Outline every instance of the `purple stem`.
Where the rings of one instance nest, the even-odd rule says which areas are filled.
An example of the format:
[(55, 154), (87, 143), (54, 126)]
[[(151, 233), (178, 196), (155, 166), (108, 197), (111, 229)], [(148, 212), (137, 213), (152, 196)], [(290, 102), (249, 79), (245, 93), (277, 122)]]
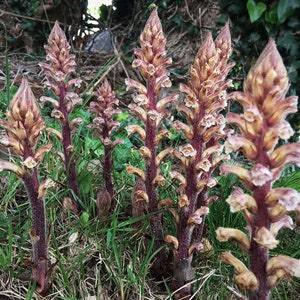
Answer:
[[(146, 126), (146, 135), (145, 146), (150, 150), (151, 154), (150, 159), (146, 160), (146, 181), (145, 183), (146, 191), (149, 201), (148, 207), (150, 212), (157, 212), (158, 208), (158, 197), (156, 188), (153, 186), (153, 182), (157, 174), (158, 168), (155, 161), (156, 155), (156, 147), (155, 143), (156, 131), (156, 126), (150, 121), (148, 116)], [(165, 245), (164, 238), (162, 220), (162, 214), (158, 213), (150, 217), (150, 227), (155, 240), (154, 241), (154, 252), (160, 248)], [(165, 273), (164, 271), (166, 267), (166, 250), (162, 249), (157, 255), (153, 265), (153, 274), (157, 277), (162, 277)], [(148, 83), (148, 89), (147, 93), (149, 101), (149, 110), (156, 109), (156, 101), (154, 89), (155, 87), (155, 81), (153, 81)]]
[[(194, 231), (195, 241), (197, 242), (201, 242), (203, 235), (204, 228), (205, 224), (206, 217), (204, 214), (202, 217), (202, 223), (195, 227)], [(196, 209), (198, 209), (203, 206), (206, 206), (207, 197), (207, 193), (208, 191), (206, 187), (205, 189), (198, 194), (197, 201), (197, 205)], [(207, 144), (206, 142), (206, 149), (210, 147), (211, 147), (217, 143), (219, 142), (212, 138), (211, 139)], [(213, 169), (210, 169), (206, 175), (208, 177), (212, 175)], [(209, 160), (212, 164), (212, 155), (209, 159)], [(196, 146), (198, 142), (199, 141), (196, 141)], [(202, 143), (202, 138), (201, 141)]]
[(38, 197), (39, 180), (38, 179), (37, 169), (35, 167), (33, 173), (28, 173), (23, 177), (23, 181), (27, 190), (30, 202), (32, 213), (32, 231), (36, 237), (36, 240), (33, 240), (33, 263), (34, 261), (32, 277), (34, 281), (36, 280), (40, 294), (45, 295), (48, 291), (50, 287), (48, 275), (48, 248), (46, 236), (46, 227), (45, 204), (44, 199)]
[[(267, 283), (267, 276), (266, 267), (269, 257), (269, 251), (267, 247), (263, 247), (253, 240), (254, 234), (252, 234), (250, 250), (249, 253), (250, 269), (254, 274), (259, 282), (259, 286), (258, 290), (249, 292), (249, 300), (268, 300), (270, 295), (270, 290)], [(267, 195), (271, 189), (271, 182), (269, 182), (260, 187), (256, 187), (253, 192), (253, 196), (257, 204), (257, 212), (254, 216), (253, 224), (250, 224), (252, 228), (251, 229), (253, 233), (259, 229), (263, 227), (269, 230), (270, 228), (271, 222), (269, 218), (268, 211), (267, 207), (265, 203), (265, 199)], [(257, 139), (258, 151), (259, 155), (257, 159), (257, 162), (263, 165), (268, 166), (268, 156), (262, 148), (263, 143), (261, 139)]]
[(105, 183), (106, 188), (110, 195), (111, 195), (112, 198), (114, 193), (112, 179), (112, 163), (111, 156), (112, 150), (110, 145), (106, 146), (104, 146), (104, 153), (105, 157), (103, 169), (103, 176)]
[[(76, 170), (75, 162), (71, 155), (72, 151), (69, 150), (72, 149), (72, 143), (71, 130), (69, 124), (69, 114), (66, 107), (65, 102), (66, 88), (63, 84), (60, 89), (60, 100), (59, 104), (60, 104), (59, 108), (62, 113), (64, 117), (64, 122), (62, 126), (63, 152), (64, 150), (65, 163), (66, 173), (69, 187), (74, 193), (79, 199), (80, 197), (77, 175)], [(71, 195), (73, 205), (72, 210), (73, 208), (74, 213), (78, 214), (82, 209), (78, 201), (75, 201), (73, 196)]]
[[(251, 247), (249, 253), (250, 265), (250, 269), (255, 275), (258, 280), (259, 284), (258, 290), (254, 291), (250, 291), (249, 300), (268, 300), (269, 298), (270, 290), (267, 283), (267, 276), (266, 267), (268, 260), (269, 256), (269, 252), (267, 247), (263, 247), (253, 240), (252, 236), (251, 243)], [(258, 207), (258, 211), (255, 217), (252, 227), (252, 232), (262, 227), (270, 229), (270, 222), (267, 209), (265, 205), (265, 198), (267, 194), (270, 190), (271, 184), (269, 183), (260, 188), (257, 188), (254, 192), (254, 197), (257, 203)]]
[[(193, 147), (197, 152), (194, 162), (187, 168), (185, 176), (188, 183), (185, 192), (189, 200), (189, 204), (188, 209), (184, 208), (181, 209), (179, 215), (179, 223), (177, 227), (178, 248), (177, 255), (174, 260), (174, 273), (180, 272), (177, 267), (179, 262), (189, 258), (188, 251), (192, 243), (192, 239), (194, 234), (194, 241), (200, 242), (202, 239), (203, 229), (205, 220), (205, 216), (202, 216), (202, 222), (199, 226), (193, 227), (188, 224), (188, 220), (195, 210), (205, 205), (206, 193), (206, 189), (200, 193), (197, 192), (197, 174), (195, 166), (201, 159), (203, 143), (201, 135), (198, 131), (198, 125), (204, 114), (204, 109), (201, 109), (200, 112), (194, 121), (193, 130), (195, 134), (191, 142)], [(184, 288), (181, 287), (188, 281), (179, 281), (175, 279), (173, 281), (173, 290), (180, 288), (180, 296), (190, 295), (191, 291), (191, 284)], [(183, 278), (185, 277), (180, 275), (175, 277)], [(184, 271), (189, 271), (189, 269)]]
[[(114, 192), (112, 180), (112, 161), (111, 157), (112, 151), (113, 150), (111, 145), (104, 145), (104, 157), (103, 172), (103, 176), (106, 188), (109, 193), (112, 198), (114, 193)], [(103, 140), (105, 140), (105, 138), (109, 138), (110, 140), (109, 131), (107, 125), (108, 124), (104, 124), (102, 131)]]
[[(188, 251), (192, 241), (192, 237), (194, 228), (188, 224), (188, 219), (190, 215), (194, 212), (196, 204), (197, 194), (197, 183), (195, 173), (194, 163), (186, 170), (186, 179), (189, 184), (187, 186), (185, 192), (189, 200), (189, 208), (182, 208), (179, 213), (179, 222), (177, 226), (177, 234), (178, 242), (177, 257), (174, 257), (174, 278), (184, 278), (184, 274), (176, 274), (183, 271), (178, 269), (180, 261), (188, 259)], [(173, 290), (180, 288), (179, 296), (183, 296), (190, 295), (191, 291), (191, 285), (181, 288), (185, 283), (189, 281), (181, 281), (174, 279), (173, 282)], [(184, 271), (189, 271), (188, 269)]]

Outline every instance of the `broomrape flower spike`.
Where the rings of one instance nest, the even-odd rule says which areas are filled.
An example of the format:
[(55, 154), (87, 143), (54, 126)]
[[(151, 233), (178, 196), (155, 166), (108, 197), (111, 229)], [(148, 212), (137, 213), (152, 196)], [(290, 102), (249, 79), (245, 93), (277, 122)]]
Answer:
[(80, 196), (76, 171), (74, 155), (73, 151), (68, 151), (75, 148), (72, 145), (72, 133), (75, 129), (74, 122), (78, 124), (80, 120), (73, 121), (69, 119), (75, 105), (80, 105), (82, 102), (81, 98), (74, 92), (74, 88), (79, 87), (81, 83), (81, 79), (77, 78), (71, 79), (71, 77), (75, 72), (75, 56), (70, 53), (71, 46), (68, 42), (64, 33), (57, 22), (56, 22), (48, 38), (48, 45), (44, 46), (46, 53), (46, 60), (48, 61), (39, 64), (43, 71), (46, 77), (45, 85), (55, 93), (55, 99), (48, 97), (41, 97), (42, 102), (48, 102), (53, 105), (53, 109), (51, 116), (56, 118), (61, 127), (61, 137), (63, 149), (64, 162), (67, 175), (68, 185), (73, 192), (70, 196), (71, 202), (70, 208), (74, 213), (79, 214), (82, 209), (78, 201), (77, 200)]
[(1, 120), (0, 125), (6, 130), (7, 136), (3, 138), (2, 144), (11, 150), (11, 152), (19, 158), (19, 165), (5, 161), (0, 161), (0, 171), (7, 170), (15, 173), (23, 182), (26, 188), (32, 211), (32, 225), (30, 231), (32, 239), (33, 251), (33, 259), (32, 280), (36, 282), (36, 291), (42, 295), (47, 295), (51, 286), (51, 281), (49, 277), (48, 255), (48, 251), (46, 227), (45, 204), (44, 198), (47, 189), (53, 185), (52, 179), (46, 179), (40, 183), (38, 176), (38, 165), (41, 161), (45, 153), (51, 150), (52, 145), (45, 145), (36, 150), (37, 144), (45, 127), (39, 107), (26, 79), (23, 78), (20, 86), (10, 103), (7, 115), (7, 120)]
[[(229, 113), (226, 121), (236, 126), (238, 130), (238, 135), (231, 135), (225, 143), (226, 154), (235, 151), (241, 151), (252, 167), (246, 169), (242, 165), (238, 166), (223, 164), (220, 168), (222, 174), (236, 174), (244, 185), (250, 190), (250, 195), (244, 193), (242, 189), (236, 188), (227, 201), (230, 205), (232, 213), (243, 209), (243, 215), (248, 223), (247, 227), (251, 235), (250, 246), (245, 249), (249, 254), (249, 268), (257, 280), (257, 284), (254, 289), (253, 286), (243, 287), (249, 290), (249, 300), (267, 300), (270, 296), (270, 289), (275, 287), (288, 273), (293, 276), (300, 275), (292, 266), (293, 263), (296, 267), (300, 264), (298, 260), (286, 257), (284, 259), (280, 256), (269, 259), (269, 249), (275, 249), (279, 243), (276, 237), (280, 229), (285, 227), (292, 228), (293, 223), (291, 217), (286, 213), (299, 210), (299, 195), (295, 190), (287, 188), (272, 188), (273, 182), (279, 178), (281, 172), (286, 165), (292, 163), (299, 165), (300, 157), (300, 143), (288, 144), (276, 147), (280, 139), (288, 139), (293, 133), (291, 127), (285, 119), (289, 114), (297, 112), (297, 97), (284, 98), (289, 86), (287, 73), (276, 47), (274, 40), (270, 39), (266, 47), (255, 64), (249, 72), (244, 84), (244, 92), (233, 92), (229, 97), (241, 104), (243, 108), (243, 114)], [(228, 239), (219, 237), (220, 242)], [(217, 229), (218, 236), (221, 229)], [(238, 283), (239, 278), (235, 277)]]
[[(182, 132), (187, 142), (173, 151), (174, 156), (180, 161), (181, 171), (170, 175), (179, 182), (180, 195), (178, 201), (179, 221), (177, 229), (178, 248), (174, 256), (174, 273), (177, 269), (179, 262), (187, 260), (192, 261), (194, 251), (190, 250), (193, 245), (201, 243), (205, 216), (208, 212), (207, 192), (217, 184), (216, 178), (212, 177), (212, 172), (218, 164), (217, 157), (221, 155), (223, 148), (219, 143), (225, 136), (224, 128), (225, 120), (220, 111), (227, 106), (226, 91), (231, 84), (231, 80), (226, 80), (226, 76), (235, 63), (227, 63), (231, 52), (231, 37), (227, 23), (214, 41), (210, 32), (197, 53), (194, 63), (190, 68), (188, 84), (180, 84), (180, 90), (185, 96), (184, 103), (178, 104), (178, 111), (184, 115), (186, 121), (174, 121), (174, 129)], [(173, 290), (181, 289), (175, 296), (179, 299), (191, 294), (191, 285), (186, 285), (186, 282), (175, 280), (181, 277), (174, 275)], [(200, 211), (206, 208), (206, 214)]]
[(115, 97), (115, 94), (110, 85), (108, 81), (105, 78), (104, 82), (99, 89), (95, 91), (96, 101), (92, 101), (89, 108), (91, 112), (95, 115), (93, 122), (90, 126), (94, 131), (95, 136), (99, 138), (104, 146), (103, 178), (105, 183), (105, 188), (109, 194), (112, 199), (114, 192), (112, 176), (112, 169), (113, 165), (111, 156), (114, 149), (116, 145), (123, 142), (120, 140), (112, 141), (112, 133), (118, 129), (120, 124), (115, 120), (115, 116), (121, 112), (119, 109), (116, 109), (120, 101)]
[[(145, 185), (145, 191), (148, 200), (147, 205), (147, 211), (150, 213), (158, 211), (158, 198), (157, 191), (158, 187), (164, 184), (164, 179), (160, 176), (160, 166), (165, 156), (172, 154), (172, 149), (162, 149), (159, 154), (156, 147), (160, 146), (162, 138), (167, 138), (171, 135), (168, 130), (162, 127), (162, 122), (170, 114), (167, 108), (170, 104), (174, 103), (179, 95), (169, 95), (165, 97), (160, 97), (160, 93), (163, 88), (170, 87), (171, 83), (167, 66), (172, 62), (171, 58), (166, 57), (166, 40), (164, 36), (161, 23), (157, 12), (157, 8), (154, 8), (140, 36), (140, 49), (135, 49), (134, 52), (136, 57), (131, 65), (139, 70), (146, 83), (145, 85), (132, 79), (128, 78), (124, 81), (128, 90), (133, 90), (137, 93), (133, 100), (135, 103), (130, 104), (129, 108), (132, 115), (137, 116), (143, 125), (130, 125), (126, 128), (129, 134), (137, 133), (143, 144), (141, 147), (140, 152), (145, 161), (145, 172), (130, 165), (127, 169), (128, 173), (133, 173), (141, 178)], [(157, 250), (164, 245), (164, 237), (162, 223), (162, 214), (156, 214), (151, 217), (150, 222), (150, 227), (155, 239), (154, 246), (154, 250)], [(164, 248), (158, 254), (156, 259), (152, 267), (152, 271), (155, 276), (159, 277), (164, 274), (166, 259), (166, 251)]]

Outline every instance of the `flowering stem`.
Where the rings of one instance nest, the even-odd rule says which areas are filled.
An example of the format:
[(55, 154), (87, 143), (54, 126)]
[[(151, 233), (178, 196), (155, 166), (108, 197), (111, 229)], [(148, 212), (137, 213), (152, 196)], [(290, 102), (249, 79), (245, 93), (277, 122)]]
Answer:
[(250, 264), (250, 268), (254, 274), (259, 282), (259, 288), (258, 290), (250, 291), (249, 294), (249, 300), (268, 300), (270, 292), (269, 288), (267, 284), (267, 279), (266, 266), (268, 261), (269, 253), (268, 249), (263, 247), (260, 247), (255, 241), (251, 241), (251, 251), (249, 255)]
[(47, 293), (50, 286), (49, 282), (48, 273), (48, 248), (46, 234), (46, 227), (45, 204), (44, 199), (38, 197), (39, 180), (38, 179), (37, 171), (35, 168), (32, 174), (24, 174), (23, 181), (27, 190), (29, 197), (32, 213), (32, 220), (31, 235), (33, 246), (33, 268), (32, 279), (37, 282), (37, 289), (43, 294)]
[[(91, 102), (89, 108), (94, 116), (93, 123), (88, 126), (94, 130), (94, 135), (98, 137), (102, 143), (104, 147), (104, 158), (102, 162), (103, 172), (103, 176), (105, 187), (100, 193), (102, 196), (98, 198), (103, 200), (99, 201), (102, 203), (98, 208), (102, 207), (102, 204), (107, 203), (108, 207), (107, 206), (108, 211), (112, 208), (111, 205), (113, 205), (111, 201), (114, 195), (113, 179), (112, 174), (113, 163), (112, 158), (112, 153), (116, 145), (123, 142), (122, 140), (112, 140), (112, 132), (116, 130), (120, 126), (119, 122), (115, 120), (116, 115), (122, 111), (117, 108), (119, 101), (115, 96), (115, 94), (110, 85), (108, 81), (105, 79), (102, 85), (94, 93), (96, 100)], [(108, 197), (104, 197), (104, 194), (110, 196)], [(108, 205), (108, 199), (110, 204)], [(106, 199), (107, 201), (103, 201)]]
[(21, 85), (11, 101), (9, 109), (7, 113), (7, 121), (0, 120), (1, 126), (6, 129), (7, 135), (0, 140), (0, 144), (2, 144), (9, 148), (14, 155), (19, 157), (20, 166), (6, 161), (0, 161), (0, 169), (14, 172), (24, 183), (28, 195), (32, 213), (32, 225), (29, 232), (33, 245), (33, 260), (32, 279), (37, 282), (36, 291), (42, 295), (47, 295), (51, 286), (48, 269), (48, 249), (46, 231), (46, 225), (45, 204), (44, 197), (46, 193), (46, 189), (54, 184), (51, 179), (46, 179), (40, 183), (38, 176), (38, 165), (43, 158), (44, 154), (52, 148), (52, 145), (45, 145), (35, 150), (39, 139), (45, 127), (39, 107), (26, 79), (22, 79)]
[[(250, 291), (249, 296), (249, 300), (265, 300), (269, 299), (270, 290), (268, 286), (267, 279), (267, 274), (266, 269), (267, 263), (269, 259), (269, 249), (266, 247), (262, 247), (254, 240), (252, 235), (249, 254), (249, 259), (250, 269), (254, 274), (259, 282), (259, 289), (255, 291)], [(271, 185), (272, 184), (268, 183), (260, 188), (256, 188), (253, 194), (256, 201), (258, 207), (258, 211), (253, 220), (253, 224), (251, 224), (252, 232), (258, 228), (266, 227), (269, 231), (271, 223), (268, 214), (267, 208), (264, 203), (266, 196), (270, 190)]]
[(112, 197), (114, 193), (112, 178), (112, 161), (111, 157), (113, 148), (109, 145), (105, 145), (104, 148), (104, 155), (105, 157), (103, 167), (104, 172), (103, 177), (105, 182), (105, 186), (107, 190), (111, 196)]
[(177, 95), (171, 95), (160, 99), (160, 93), (162, 89), (171, 86), (171, 82), (169, 78), (169, 72), (166, 67), (172, 62), (171, 58), (166, 58), (166, 40), (163, 33), (162, 26), (157, 13), (157, 7), (152, 12), (140, 37), (141, 49), (135, 49), (135, 53), (137, 57), (133, 62), (132, 66), (140, 69), (141, 73), (145, 80), (146, 86), (141, 83), (129, 78), (126, 79), (126, 84), (128, 89), (133, 89), (139, 93), (134, 97), (134, 103), (129, 105), (130, 111), (134, 114), (138, 116), (143, 125), (132, 125), (127, 127), (128, 134), (137, 133), (145, 145), (139, 149), (145, 161), (145, 171), (131, 166), (127, 168), (127, 172), (136, 174), (142, 179), (145, 184), (145, 191), (141, 190), (137, 191), (141, 195), (143, 195), (143, 199), (147, 204), (147, 210), (151, 213), (157, 213), (150, 217), (150, 225), (154, 240), (154, 251), (160, 250), (154, 263), (152, 269), (153, 275), (157, 277), (164, 275), (166, 267), (166, 249), (160, 249), (165, 245), (164, 241), (162, 215), (159, 211), (159, 204), (157, 190), (158, 186), (164, 186), (165, 179), (160, 173), (160, 165), (164, 157), (172, 151), (170, 148), (164, 149), (159, 153), (158, 150), (163, 136), (170, 137), (170, 132), (161, 126), (162, 120), (168, 116), (169, 112), (166, 106), (177, 99)]
[[(103, 172), (103, 176), (106, 188), (111, 197), (113, 197), (114, 193), (113, 183), (112, 178), (112, 153), (113, 149), (112, 144), (107, 144), (109, 145), (104, 144), (104, 155)], [(109, 129), (106, 121), (102, 129), (102, 132), (103, 140), (110, 139), (111, 137), (109, 133)]]
[(252, 168), (226, 164), (221, 165), (221, 175), (236, 174), (251, 193), (246, 193), (240, 188), (236, 187), (231, 196), (226, 200), (230, 205), (231, 212), (236, 212), (242, 210), (248, 225), (249, 236), (240, 230), (229, 228), (218, 228), (216, 232), (219, 241), (233, 240), (239, 243), (242, 249), (249, 254), (250, 270), (240, 261), (229, 253), (223, 253), (222, 258), (223, 262), (234, 266), (237, 274), (235, 279), (240, 288), (249, 290), (249, 300), (268, 300), (270, 296), (270, 290), (285, 278), (289, 278), (289, 275), (300, 277), (299, 267), (300, 261), (286, 256), (278, 256), (269, 258), (269, 250), (276, 248), (279, 243), (276, 237), (280, 229), (284, 227), (292, 229), (293, 221), (288, 213), (299, 210), (300, 198), (298, 192), (290, 188), (272, 188), (272, 183), (277, 180), (285, 166), (291, 163), (299, 164), (300, 153), (299, 148), (300, 143), (277, 145), (279, 139), (288, 140), (294, 133), (292, 127), (285, 119), (288, 114), (297, 112), (297, 97), (293, 96), (285, 98), (289, 86), (287, 73), (281, 57), (276, 47), (274, 40), (270, 39), (267, 45), (255, 64), (250, 70), (244, 84), (244, 92), (233, 92), (231, 98), (239, 102), (243, 107), (243, 113), (239, 115), (235, 113), (228, 113), (227, 118), (229, 123), (236, 125), (240, 133), (233, 135), (229, 135), (225, 143), (226, 152), (242, 151), (245, 157), (251, 164)]
[[(179, 121), (174, 122), (175, 129), (182, 130), (188, 143), (174, 150), (174, 155), (181, 161), (182, 177), (184, 173), (184, 181), (176, 172), (172, 172), (172, 177), (180, 181), (179, 190), (180, 194), (178, 203), (179, 221), (177, 225), (177, 242), (174, 252), (174, 262), (173, 289), (180, 291), (176, 293), (175, 300), (191, 295), (191, 285), (185, 285), (196, 277), (192, 266), (193, 254), (195, 250), (200, 251), (204, 248), (203, 235), (205, 216), (208, 212), (207, 191), (217, 183), (211, 175), (217, 164), (217, 158), (221, 159), (222, 146), (218, 141), (226, 136), (223, 130), (225, 123), (224, 116), (219, 112), (227, 106), (226, 95), (226, 89), (231, 84), (230, 80), (224, 80), (233, 64), (227, 62), (231, 51), (231, 41), (228, 23), (222, 30), (214, 42), (210, 32), (197, 54), (194, 63), (190, 69), (190, 79), (187, 85), (181, 84), (180, 89), (186, 96), (184, 102), (178, 104), (178, 110), (185, 115), (186, 123)], [(172, 241), (176, 240), (174, 236)]]
[[(72, 79), (71, 77), (75, 72), (75, 56), (70, 53), (70, 46), (64, 33), (59, 26), (58, 22), (56, 22), (48, 38), (48, 44), (45, 48), (47, 54), (46, 58), (47, 62), (41, 63), (39, 64), (46, 76), (47, 80), (45, 83), (47, 87), (51, 89), (56, 96), (55, 98), (47, 97), (41, 97), (41, 101), (47, 101), (51, 103), (53, 107), (52, 116), (58, 119), (61, 126), (61, 133), (57, 133), (62, 144), (64, 157), (64, 161), (69, 190), (71, 190), (70, 197), (70, 208), (75, 214), (79, 214), (82, 208), (78, 200), (80, 197), (80, 193), (78, 184), (78, 180), (76, 172), (76, 162), (74, 158), (74, 148), (72, 144), (72, 131), (76, 128), (72, 128), (71, 124), (74, 120), (69, 120), (74, 106), (82, 103), (82, 99), (74, 91), (73, 93), (74, 88), (80, 86), (81, 82), (80, 78)], [(81, 123), (78, 119), (76, 123)]]
[(188, 225), (188, 219), (191, 214), (195, 211), (197, 196), (197, 177), (195, 171), (194, 163), (192, 163), (191, 167), (187, 169), (186, 175), (186, 179), (189, 184), (187, 186), (185, 190), (187, 196), (189, 200), (189, 204), (188, 209), (184, 208), (181, 209), (179, 217), (180, 217), (178, 226), (177, 227), (177, 233), (179, 245), (178, 252), (178, 259), (188, 259), (188, 250), (190, 246), (193, 231), (193, 227)]
[[(80, 196), (77, 177), (76, 170), (76, 166), (72, 154), (73, 151), (69, 150), (73, 148), (72, 147), (71, 130), (70, 129), (68, 120), (66, 117), (66, 120), (62, 127), (63, 146), (65, 162), (66, 172), (68, 180), (68, 184), (69, 188), (73, 191), (76, 196), (76, 197), (80, 198)], [(72, 209), (74, 213), (78, 214), (82, 209), (78, 201), (74, 201)]]
[[(158, 168), (155, 161), (156, 155), (156, 147), (155, 143), (156, 131), (156, 126), (150, 120), (148, 115), (146, 125), (146, 133), (145, 146), (149, 149), (151, 154), (149, 159), (146, 162), (146, 179), (145, 184), (146, 192), (148, 196), (149, 202), (148, 208), (150, 213), (153, 212), (157, 212), (158, 208), (158, 197), (156, 188), (153, 185), (154, 180), (158, 173)], [(162, 220), (162, 214), (158, 213), (150, 217), (150, 227), (154, 237), (155, 237), (154, 246), (154, 251), (156, 251), (160, 248), (165, 244), (164, 239)], [(153, 271), (157, 277), (164, 274), (166, 258), (166, 252), (163, 248), (158, 254), (153, 266)], [(156, 109), (155, 86), (154, 82), (150, 81), (148, 85), (147, 92), (148, 99), (149, 103), (149, 110)]]

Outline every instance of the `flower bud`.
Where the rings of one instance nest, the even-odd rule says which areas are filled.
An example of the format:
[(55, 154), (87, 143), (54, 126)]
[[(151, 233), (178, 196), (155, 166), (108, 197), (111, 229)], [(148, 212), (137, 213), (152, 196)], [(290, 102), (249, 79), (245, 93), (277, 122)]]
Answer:
[(12, 150), (16, 149), (16, 153), (21, 154), (24, 150), (21, 148), (26, 149), (35, 147), (45, 127), (39, 107), (36, 101), (35, 97), (30, 88), (27, 80), (23, 78), (20, 86), (17, 92), (14, 96), (10, 104), (9, 109), (7, 113), (7, 121), (2, 121), (1, 126), (7, 130), (8, 137), (14, 139), (20, 143), (20, 146), (16, 145), (12, 145)]
[(216, 230), (217, 238), (220, 242), (225, 242), (229, 240), (233, 240), (239, 243), (239, 244), (244, 251), (248, 252), (250, 248), (250, 241), (247, 235), (241, 231), (237, 229), (220, 227)]
[(138, 168), (133, 166), (127, 166), (126, 170), (128, 174), (134, 174), (140, 177), (144, 182), (146, 181), (146, 177), (145, 172)]
[(274, 235), (268, 230), (264, 227), (261, 227), (256, 233), (254, 238), (253, 238), (259, 245), (269, 248), (267, 249), (272, 249), (276, 247), (279, 243), (279, 241), (275, 239)]
[(234, 190), (232, 193), (226, 200), (226, 201), (230, 206), (231, 213), (232, 212), (236, 212), (242, 210), (247, 209), (254, 213), (257, 211), (257, 205), (255, 199), (251, 196), (247, 194), (245, 194), (241, 188), (237, 187), (236, 186)]
[(170, 244), (172, 244), (175, 250), (179, 249), (178, 248), (178, 242), (177, 238), (171, 235), (166, 235), (165, 237), (165, 241)]
[(273, 274), (276, 270), (281, 269), (285, 271), (285, 273), (287, 273), (293, 276), (300, 277), (300, 260), (286, 256), (281, 255), (277, 255), (279, 256), (273, 257), (268, 261), (267, 265), (266, 270), (269, 275)]

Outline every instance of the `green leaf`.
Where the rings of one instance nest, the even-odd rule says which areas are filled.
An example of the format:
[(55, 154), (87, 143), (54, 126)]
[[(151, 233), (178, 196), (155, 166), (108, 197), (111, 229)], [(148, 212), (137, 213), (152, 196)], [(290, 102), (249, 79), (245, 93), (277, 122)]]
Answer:
[(287, 31), (285, 33), (277, 39), (277, 45), (283, 47), (293, 58), (293, 56), (297, 56), (297, 54), (299, 51), (299, 46), (296, 40), (294, 35)]
[(80, 215), (80, 219), (85, 225), (89, 220), (89, 214), (87, 212), (83, 212), (81, 216)]
[(107, 231), (106, 242), (106, 246), (108, 247), (110, 245), (112, 237), (112, 233), (111, 230), (109, 230)]
[(131, 151), (133, 147), (133, 145), (128, 137), (125, 137), (123, 140), (123, 144), (118, 144), (114, 150), (113, 158), (114, 158), (115, 163), (120, 164), (122, 164), (128, 161), (128, 159), (131, 155)]
[(299, 8), (300, 6), (300, 1), (298, 0), (279, 0), (278, 8), (277, 12), (278, 16), (278, 20), (280, 24), (282, 23), (289, 17), (294, 13), (295, 9)]
[(266, 12), (266, 6), (263, 2), (259, 2), (257, 3), (253, 0), (248, 0), (247, 4), (247, 8), (251, 23), (252, 23), (259, 19), (264, 12), (265, 10)]
[(267, 23), (274, 24), (278, 24), (278, 19), (277, 10), (278, 10), (277, 6), (276, 6), (271, 9), (265, 12), (265, 20)]
[(94, 138), (86, 137), (85, 140), (85, 152), (88, 153), (92, 152), (99, 157), (104, 154), (104, 148), (101, 142), (98, 138)]
[(130, 116), (129, 112), (125, 111), (122, 112), (117, 115), (117, 121), (121, 122), (127, 120)]

